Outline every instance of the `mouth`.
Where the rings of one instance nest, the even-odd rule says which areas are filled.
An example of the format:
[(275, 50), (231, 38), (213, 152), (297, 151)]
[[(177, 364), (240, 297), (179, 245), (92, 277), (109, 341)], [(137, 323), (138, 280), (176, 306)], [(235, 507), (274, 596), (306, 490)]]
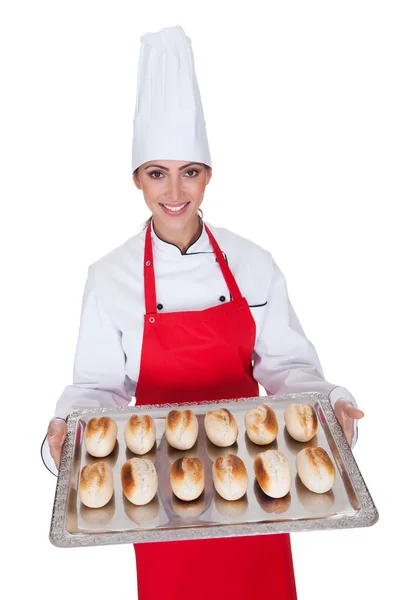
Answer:
[(172, 216), (178, 216), (184, 213), (190, 203), (191, 202), (185, 202), (187, 203), (177, 204), (160, 204), (160, 205), (166, 213)]

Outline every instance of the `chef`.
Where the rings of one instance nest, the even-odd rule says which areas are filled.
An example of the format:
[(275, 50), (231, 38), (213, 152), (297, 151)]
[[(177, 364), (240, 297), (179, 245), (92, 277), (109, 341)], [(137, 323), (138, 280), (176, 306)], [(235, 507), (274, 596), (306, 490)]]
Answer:
[[(196, 401), (259, 396), (259, 383), (268, 395), (308, 391), (327, 393), (348, 441), (354, 448), (357, 438), (357, 420), (363, 416), (349, 390), (326, 382), (316, 351), (305, 335), (289, 300), (285, 278), (269, 251), (227, 229), (205, 222), (200, 207), (213, 172), (203, 111), (195, 70), (191, 41), (179, 25), (141, 36), (132, 154), (132, 177), (152, 215), (142, 231), (89, 266), (83, 297), (81, 317), (72, 384), (67, 386), (58, 401), (42, 447), (42, 457), (49, 470), (57, 474), (68, 414), (79, 408), (128, 406), (134, 396), (137, 405)], [(135, 544), (139, 600), (194, 598), (253, 599), (264, 597), (285, 600), (297, 598), (289, 534), (265, 535)]]

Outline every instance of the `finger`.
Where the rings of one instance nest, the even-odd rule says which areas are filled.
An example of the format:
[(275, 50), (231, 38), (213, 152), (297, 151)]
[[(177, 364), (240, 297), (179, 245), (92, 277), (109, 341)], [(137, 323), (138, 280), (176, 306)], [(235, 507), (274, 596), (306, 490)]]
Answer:
[(344, 434), (349, 445), (351, 446), (354, 435), (354, 419), (348, 415), (345, 411), (343, 407), (337, 407), (337, 410), (335, 410), (335, 414)]
[(59, 465), (63, 446), (65, 438), (65, 435), (61, 435), (56, 437), (56, 436), (50, 441), (49, 442), (49, 448), (50, 454), (52, 457), (56, 465), (57, 469), (59, 469)]
[(52, 419), (49, 424), (48, 427), (48, 434), (49, 436), (54, 434), (60, 431), (62, 431), (66, 430), (67, 425), (65, 421), (60, 419)]
[(60, 448), (62, 447), (65, 440), (65, 436), (61, 434), (57, 435), (55, 435), (50, 437), (48, 441), (50, 450), (53, 448)]
[(340, 405), (336, 405), (334, 411), (336, 417), (343, 427), (343, 424), (344, 420), (347, 416), (347, 413), (345, 412), (344, 407)]
[(347, 441), (350, 446), (352, 445), (352, 441), (354, 436), (354, 420), (353, 423), (350, 427), (345, 427), (344, 433)]
[(50, 447), (50, 454), (54, 461), (57, 467), (57, 470), (59, 467), (59, 462), (61, 454), (61, 447)]
[(342, 428), (344, 427), (344, 414), (342, 410), (337, 409), (336, 411), (335, 409), (335, 415), (338, 421)]
[(48, 434), (48, 438), (49, 446), (55, 446), (62, 445), (65, 439), (66, 435), (66, 430), (62, 429), (57, 429), (59, 430), (52, 429)]
[(65, 439), (67, 428), (66, 423), (60, 420), (57, 420), (50, 422), (47, 435), (48, 439), (49, 445), (57, 445), (64, 442), (62, 441)]

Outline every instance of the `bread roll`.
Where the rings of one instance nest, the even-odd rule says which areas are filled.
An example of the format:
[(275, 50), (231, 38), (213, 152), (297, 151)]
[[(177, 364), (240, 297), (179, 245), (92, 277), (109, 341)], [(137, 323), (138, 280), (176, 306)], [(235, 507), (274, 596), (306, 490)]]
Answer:
[(318, 422), (316, 413), (313, 407), (309, 404), (292, 403), (284, 410), (284, 420), (289, 434), (296, 440), (300, 442), (306, 442), (313, 438), (316, 433), (318, 426)]
[(320, 447), (314, 448), (305, 448), (298, 453), (296, 457), (296, 466), (300, 480), (310, 491), (321, 494), (330, 490), (335, 482), (336, 476), (336, 472), (334, 464), (326, 451)]
[(205, 416), (205, 421), (204, 419), (206, 433), (211, 442), (218, 446), (227, 447), (235, 443), (238, 435), (238, 427), (235, 418), (229, 410), (225, 408), (222, 408), (214, 411), (208, 411)]
[(121, 482), (123, 491), (127, 499), (135, 505), (144, 505), (151, 501), (157, 493), (158, 485), (158, 476), (154, 464), (148, 459), (134, 457), (124, 463), (121, 469)]
[(171, 468), (170, 479), (172, 490), (176, 496), (182, 500), (188, 501), (193, 500), (199, 497), (203, 491), (205, 486), (205, 472), (202, 462), (197, 458), (191, 458), (183, 457), (175, 461)]
[(99, 418), (94, 418), (90, 419), (86, 426), (84, 436), (84, 444), (88, 453), (95, 457), (104, 457), (110, 454), (115, 448), (117, 437), (117, 424), (112, 418), (106, 416)]
[(196, 442), (198, 435), (199, 427), (197, 418), (193, 411), (187, 409), (183, 410), (173, 410), (169, 412), (166, 418), (165, 429), (166, 438), (169, 444), (174, 448), (181, 450), (186, 450), (192, 448)]
[(113, 482), (113, 474), (109, 465), (103, 461), (99, 461), (91, 465), (86, 465), (81, 469), (79, 484), (79, 495), (80, 499), (84, 505), (90, 508), (99, 508), (105, 506), (110, 500), (113, 494), (114, 489)]
[(239, 499), (246, 493), (248, 484), (248, 474), (243, 460), (239, 457), (233, 454), (229, 454), (226, 456), (218, 457), (212, 466), (212, 471), (214, 486), (218, 493), (225, 499), (231, 501)]
[(156, 435), (156, 428), (155, 423), (152, 417), (146, 414), (141, 415), (135, 414), (130, 417), (125, 426), (124, 431), (124, 439), (127, 446), (133, 453), (141, 455), (149, 452), (155, 443)]
[(290, 489), (292, 480), (289, 463), (285, 455), (278, 451), (270, 449), (257, 455), (254, 462), (254, 471), (257, 481), (264, 493), (273, 498), (280, 498), (286, 495)]
[(250, 440), (256, 444), (262, 445), (270, 443), (276, 439), (278, 432), (278, 424), (276, 415), (273, 409), (263, 403), (255, 408), (249, 409), (245, 415), (245, 425), (247, 434)]

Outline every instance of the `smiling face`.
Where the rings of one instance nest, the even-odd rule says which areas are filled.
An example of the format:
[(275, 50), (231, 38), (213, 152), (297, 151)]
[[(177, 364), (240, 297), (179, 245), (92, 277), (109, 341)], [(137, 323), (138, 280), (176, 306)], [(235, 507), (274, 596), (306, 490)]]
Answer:
[(198, 220), (197, 212), (203, 200), (205, 188), (212, 176), (212, 169), (201, 163), (173, 160), (154, 160), (142, 164), (133, 175), (133, 180), (137, 188), (143, 191), (145, 201), (153, 216), (155, 226), (160, 225), (164, 228), (178, 230), (187, 229), (190, 224)]

